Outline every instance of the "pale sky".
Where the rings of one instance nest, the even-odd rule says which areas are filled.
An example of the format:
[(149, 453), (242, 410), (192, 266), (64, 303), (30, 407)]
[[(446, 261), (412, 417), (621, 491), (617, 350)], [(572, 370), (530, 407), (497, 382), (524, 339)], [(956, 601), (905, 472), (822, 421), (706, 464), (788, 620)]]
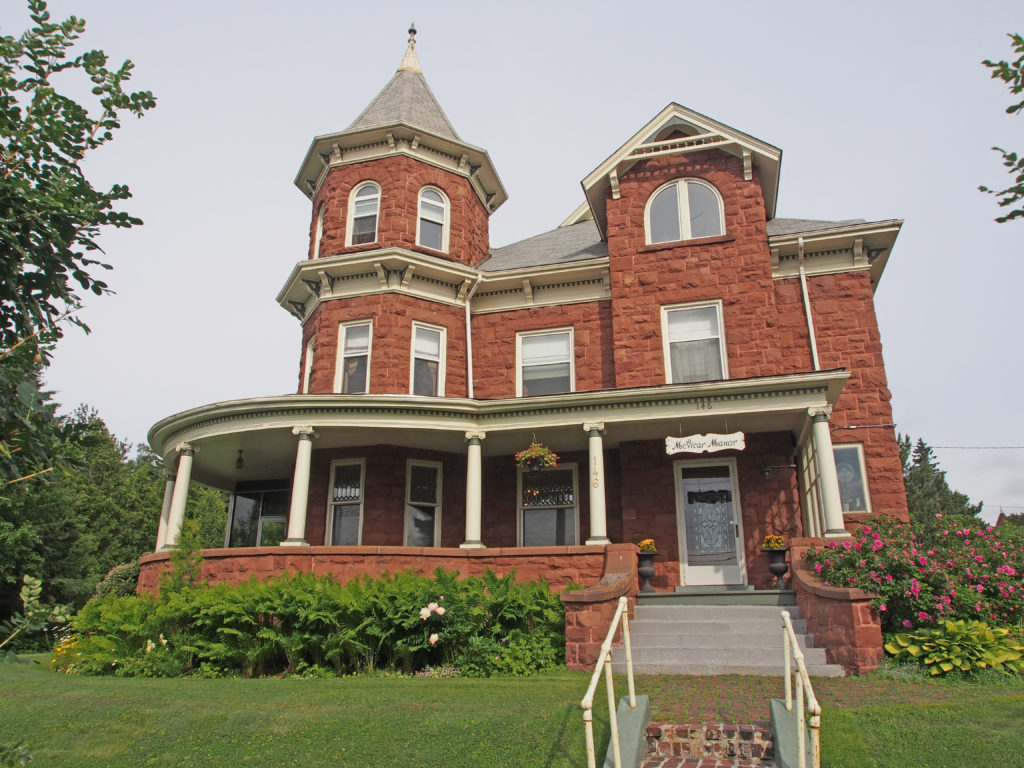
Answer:
[[(83, 317), (94, 333), (67, 332), (47, 379), (67, 411), (83, 402), (96, 408), (115, 435), (138, 444), (157, 419), (218, 400), (291, 393), (297, 389), (300, 324), (273, 301), (293, 266), (306, 255), (311, 209), (292, 181), (313, 136), (345, 129), (388, 81), (402, 59), (410, 20), (418, 27), (418, 52), (428, 82), (463, 140), (487, 149), (511, 198), (491, 218), (492, 246), (504, 245), (554, 228), (583, 201), (579, 181), (668, 103), (675, 101), (783, 149), (778, 215), (792, 218), (906, 220), (875, 298), (898, 431), (938, 446), (1023, 446), (1024, 412), (1016, 403), (1024, 376), (1019, 293), (1024, 281), (1024, 220), (996, 225), (997, 206), (977, 185), (1006, 186), (1010, 179), (992, 145), (1024, 152), (1024, 118), (1005, 115), (1012, 94), (979, 63), (983, 58), (1011, 58), (1008, 32), (1024, 32), (1024, 2), (679, 2), (349, 3), (342, 0), (226, 1), (52, 0), (53, 16), (79, 15), (88, 21), (84, 44), (136, 62), (135, 88), (153, 90), (159, 105), (89, 160), (86, 171), (97, 186), (126, 182), (135, 196), (128, 207), (146, 226), (102, 236), (114, 296), (89, 297)], [(986, 504), (986, 512), (1024, 512), (1024, 450), (937, 449), (951, 486)], [(0, 6), (2, 32), (21, 33), (28, 15), (16, 0)]]

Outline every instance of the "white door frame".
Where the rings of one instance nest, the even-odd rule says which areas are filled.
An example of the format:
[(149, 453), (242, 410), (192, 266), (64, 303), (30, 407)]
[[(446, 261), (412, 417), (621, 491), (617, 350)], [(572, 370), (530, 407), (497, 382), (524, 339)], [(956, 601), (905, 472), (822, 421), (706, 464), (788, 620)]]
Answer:
[[(736, 458), (731, 456), (719, 458), (693, 459), (677, 460), (673, 462), (673, 472), (676, 502), (678, 549), (680, 560), (680, 575), (681, 583), (687, 586), (702, 585), (743, 585), (747, 583), (747, 576), (745, 562), (744, 540)], [(689, 468), (701, 466), (725, 466), (729, 469), (735, 530), (736, 534), (735, 539), (737, 561), (735, 565), (719, 568), (708, 566), (687, 566), (687, 548), (682, 476), (681, 471), (684, 467)]]

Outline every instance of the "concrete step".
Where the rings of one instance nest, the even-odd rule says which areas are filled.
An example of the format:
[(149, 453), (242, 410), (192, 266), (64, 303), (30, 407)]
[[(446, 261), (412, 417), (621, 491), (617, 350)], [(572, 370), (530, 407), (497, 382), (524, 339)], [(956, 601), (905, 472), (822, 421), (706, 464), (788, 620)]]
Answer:
[(638, 597), (638, 605), (747, 605), (796, 606), (795, 593), (790, 590), (755, 590), (748, 585), (743, 587), (676, 587), (675, 592), (640, 593)]
[(781, 630), (781, 610), (787, 610), (792, 620), (801, 619), (799, 607), (794, 605), (785, 607), (752, 605), (652, 605), (638, 604), (635, 610), (636, 619), (657, 618), (661, 620), (700, 620), (740, 618), (746, 620), (757, 618), (775, 621)]
[[(643, 674), (685, 674), (700, 675), (725, 674), (782, 675), (784, 670), (782, 619), (780, 606), (759, 605), (638, 605), (630, 627), (634, 671)], [(798, 646), (802, 651), (810, 674), (818, 676), (843, 676), (841, 666), (827, 664), (824, 650), (813, 646), (813, 638), (806, 634), (806, 621), (800, 619), (797, 606), (787, 607), (791, 615)], [(613, 671), (625, 672), (624, 652), (617, 648), (613, 660)]]
[[(676, 625), (666, 622), (658, 622), (658, 627), (645, 624), (630, 628), (631, 640), (634, 646), (647, 648), (660, 647), (667, 647), (691, 649), (708, 648), (724, 648), (754, 651), (771, 649), (781, 653), (784, 646), (784, 640), (781, 632), (769, 634), (751, 635), (734, 633), (695, 632), (688, 628), (684, 631), (675, 631), (669, 628)], [(802, 651), (813, 647), (806, 634), (797, 634), (797, 642)]]

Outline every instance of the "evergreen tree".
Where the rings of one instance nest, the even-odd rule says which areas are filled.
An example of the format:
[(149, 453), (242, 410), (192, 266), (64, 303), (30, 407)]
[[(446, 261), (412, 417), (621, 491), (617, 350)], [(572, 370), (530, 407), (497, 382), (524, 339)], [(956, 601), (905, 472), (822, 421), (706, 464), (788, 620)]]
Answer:
[(934, 522), (938, 513), (943, 516), (976, 517), (981, 513), (982, 504), (972, 505), (968, 496), (951, 489), (946, 480), (946, 473), (942, 470), (932, 448), (919, 438), (911, 448), (911, 438), (905, 435), (898, 438), (905, 482), (909, 513), (912, 521), (921, 522)]

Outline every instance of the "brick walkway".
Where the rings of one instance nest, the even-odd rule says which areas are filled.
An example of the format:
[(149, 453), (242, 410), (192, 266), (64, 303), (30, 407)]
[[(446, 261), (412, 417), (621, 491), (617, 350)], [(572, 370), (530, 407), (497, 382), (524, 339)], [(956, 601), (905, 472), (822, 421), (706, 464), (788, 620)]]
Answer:
[(764, 768), (757, 766), (753, 766), (742, 763), (737, 763), (729, 761), (721, 761), (713, 759), (706, 759), (662, 758), (658, 757), (646, 760), (642, 763), (641, 768)]

